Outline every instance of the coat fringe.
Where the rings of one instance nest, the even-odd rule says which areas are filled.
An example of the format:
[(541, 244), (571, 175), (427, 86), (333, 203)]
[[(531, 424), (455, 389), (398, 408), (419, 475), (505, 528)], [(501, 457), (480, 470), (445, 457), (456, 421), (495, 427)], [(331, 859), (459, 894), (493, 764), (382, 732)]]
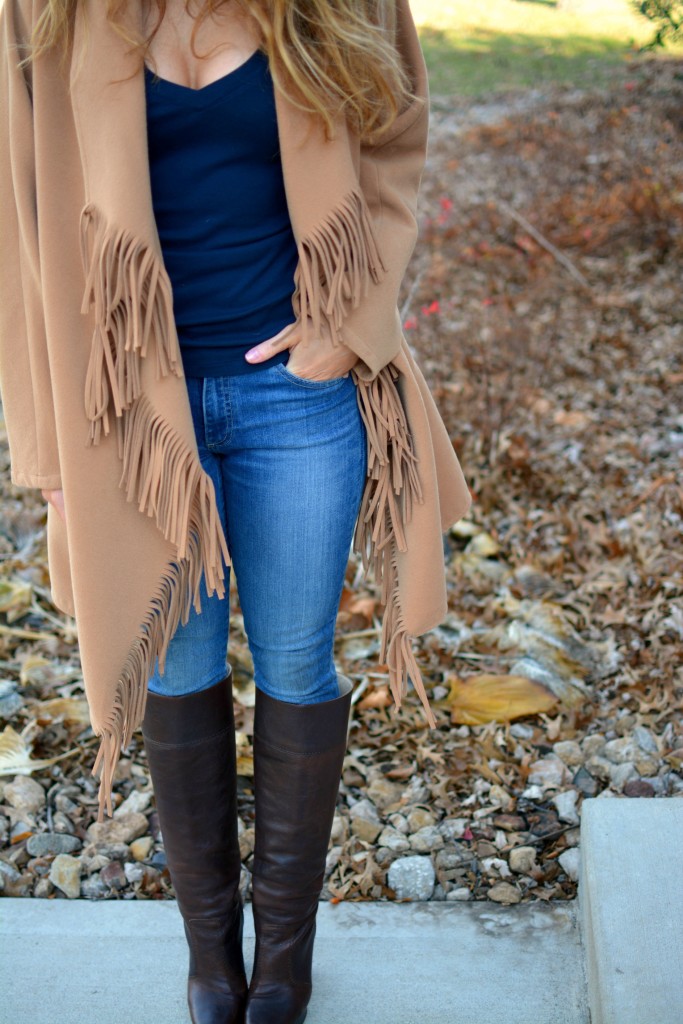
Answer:
[(388, 666), (391, 691), (396, 707), (400, 708), (402, 699), (407, 694), (407, 681), (410, 676), (421, 701), (428, 724), (435, 729), (436, 723), (412, 647), (412, 639), (406, 628), (400, 602), (396, 551), (407, 551), (407, 545), (403, 526), (411, 521), (413, 502), (424, 502), (411, 435), (401, 397), (395, 382), (401, 371), (390, 361), (370, 382), (355, 376), (360, 411), (366, 428), (368, 444), (367, 477), (353, 539), (353, 550), (360, 555), (366, 573), (371, 564), (376, 583), (381, 587), (381, 602), (384, 607), (379, 658)]
[(113, 774), (121, 752), (126, 748), (144, 716), (148, 681), (159, 658), (159, 670), (163, 673), (168, 645), (179, 624), (186, 624), (192, 607), (201, 612), (200, 584), (203, 576), (209, 594), (225, 597), (225, 568), (231, 561), (216, 503), (213, 482), (191, 450), (162, 417), (157, 414), (144, 393), (117, 422), (124, 468), (118, 485), (126, 492), (128, 501), (136, 500), (140, 512), (155, 517), (156, 525), (176, 547), (176, 557), (169, 562), (152, 597), (149, 610), (128, 655), (118, 680), (113, 706), (105, 726), (98, 732), (101, 742), (92, 771), (94, 776), (101, 767), (97, 821), (103, 821), (105, 804), (111, 817)]
[(105, 807), (112, 817), (112, 786), (117, 761), (144, 717), (148, 681), (157, 660), (163, 673), (169, 641), (180, 623), (187, 623), (192, 606), (201, 613), (200, 585), (203, 576), (208, 593), (225, 598), (225, 565), (232, 564), (217, 507), (213, 482), (202, 466), (197, 455), (164, 418), (156, 412), (140, 386), (140, 359), (147, 357), (153, 336), (157, 375), (183, 374), (174, 322), (171, 289), (163, 264), (146, 244), (126, 230), (114, 230), (94, 204), (87, 203), (81, 213), (81, 255), (87, 280), (81, 310), (85, 314), (94, 302), (96, 322), (86, 379), (85, 410), (91, 424), (87, 444), (100, 444), (102, 432), (110, 433), (110, 405), (114, 405), (118, 454), (123, 466), (119, 483), (129, 502), (135, 500), (141, 513), (154, 518), (156, 526), (176, 549), (157, 585), (144, 620), (132, 644), (117, 683), (113, 704), (105, 725), (96, 733), (101, 741), (91, 774), (96, 775), (101, 768), (97, 820), (103, 822)]
[(387, 269), (382, 259), (366, 199), (360, 188), (353, 188), (328, 216), (298, 244), (298, 262), (294, 276), (295, 289), (292, 300), (294, 312), (301, 321), (302, 343), (308, 342), (309, 316), (312, 322), (314, 336), (320, 336), (323, 319), (334, 345), (341, 342), (341, 325), (350, 308), (356, 308), (367, 293), (370, 282), (379, 283)]
[(171, 286), (161, 260), (148, 245), (127, 229), (116, 228), (108, 223), (98, 206), (90, 202), (82, 208), (80, 220), (81, 256), (86, 275), (86, 282), (81, 309), (85, 314), (94, 303), (95, 325), (86, 377), (85, 404), (90, 424), (88, 445), (100, 443), (102, 429), (107, 436), (110, 429), (109, 412), (112, 402), (118, 418), (140, 395), (140, 360), (147, 355), (150, 337), (154, 335), (157, 378), (172, 373), (182, 377), (182, 366), (174, 320)]

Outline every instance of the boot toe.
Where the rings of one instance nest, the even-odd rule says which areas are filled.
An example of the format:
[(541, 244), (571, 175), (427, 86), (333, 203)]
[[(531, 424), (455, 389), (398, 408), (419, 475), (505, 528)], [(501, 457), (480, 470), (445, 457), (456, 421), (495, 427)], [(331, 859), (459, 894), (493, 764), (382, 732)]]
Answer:
[(275, 988), (255, 993), (249, 995), (246, 1009), (245, 1024), (303, 1024), (307, 1014), (307, 1006), (310, 992), (303, 992), (287, 988)]
[(243, 996), (231, 990), (217, 988), (210, 985), (198, 978), (189, 978), (188, 983), (188, 1003), (192, 1024), (244, 1024), (245, 1016), (246, 991)]

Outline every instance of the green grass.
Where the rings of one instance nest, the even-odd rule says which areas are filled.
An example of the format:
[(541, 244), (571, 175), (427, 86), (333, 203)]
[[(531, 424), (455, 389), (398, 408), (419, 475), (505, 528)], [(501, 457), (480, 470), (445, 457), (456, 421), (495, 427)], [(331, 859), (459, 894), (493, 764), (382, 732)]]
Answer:
[[(638, 60), (637, 46), (649, 40), (654, 33), (653, 24), (635, 13), (626, 0), (576, 0), (573, 11), (558, 8), (554, 0), (480, 0), (479, 4), (460, 0), (411, 0), (411, 7), (419, 32), (429, 70), (431, 90), (435, 93), (485, 96), (493, 92), (558, 82), (581, 86), (606, 84), (616, 69)], [(683, 56), (683, 43), (654, 54), (658, 56)]]

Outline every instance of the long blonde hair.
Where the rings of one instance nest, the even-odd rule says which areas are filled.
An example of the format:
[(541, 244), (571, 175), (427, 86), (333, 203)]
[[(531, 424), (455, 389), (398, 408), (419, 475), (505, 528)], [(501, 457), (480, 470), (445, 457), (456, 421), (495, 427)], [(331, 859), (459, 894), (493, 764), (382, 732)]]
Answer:
[[(378, 140), (405, 106), (416, 98), (394, 41), (396, 29), (396, 0), (235, 0), (245, 13), (255, 19), (259, 31), (260, 47), (268, 58), (274, 83), (300, 108), (323, 118), (328, 138), (333, 131), (333, 118), (343, 113), (349, 123), (362, 139)], [(21, 63), (27, 63), (54, 46), (63, 45), (63, 60), (72, 41), (73, 19), (79, 0), (49, 0), (35, 24), (29, 43), (29, 54)], [(130, 32), (123, 22), (130, 0), (107, 0), (107, 16), (113, 27), (143, 59), (166, 11), (166, 0), (150, 0), (158, 9), (158, 22), (146, 38)], [(191, 47), (195, 57), (195, 37), (200, 24), (228, 0), (199, 0), (201, 6), (192, 30)], [(187, 11), (192, 0), (184, 0)]]

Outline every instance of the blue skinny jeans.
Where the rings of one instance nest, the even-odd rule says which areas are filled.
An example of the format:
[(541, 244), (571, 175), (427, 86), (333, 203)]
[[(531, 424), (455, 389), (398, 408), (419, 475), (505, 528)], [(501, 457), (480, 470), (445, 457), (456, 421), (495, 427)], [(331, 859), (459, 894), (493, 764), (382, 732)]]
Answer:
[(226, 569), (226, 597), (208, 596), (203, 579), (201, 587), (201, 614), (191, 609), (188, 623), (179, 625), (169, 644), (163, 676), (159, 674), (158, 659), (147, 686), (158, 695), (177, 696), (207, 688), (226, 675), (229, 626), (229, 584), (232, 567), (253, 665), (255, 686), (276, 699), (299, 704), (323, 702), (339, 695), (333, 652), (336, 618), (367, 470), (366, 431), (357, 403), (355, 382), (351, 374), (323, 381), (306, 380), (292, 373), (283, 362), (237, 375), (186, 378), (201, 465), (211, 477), (233, 566)]

